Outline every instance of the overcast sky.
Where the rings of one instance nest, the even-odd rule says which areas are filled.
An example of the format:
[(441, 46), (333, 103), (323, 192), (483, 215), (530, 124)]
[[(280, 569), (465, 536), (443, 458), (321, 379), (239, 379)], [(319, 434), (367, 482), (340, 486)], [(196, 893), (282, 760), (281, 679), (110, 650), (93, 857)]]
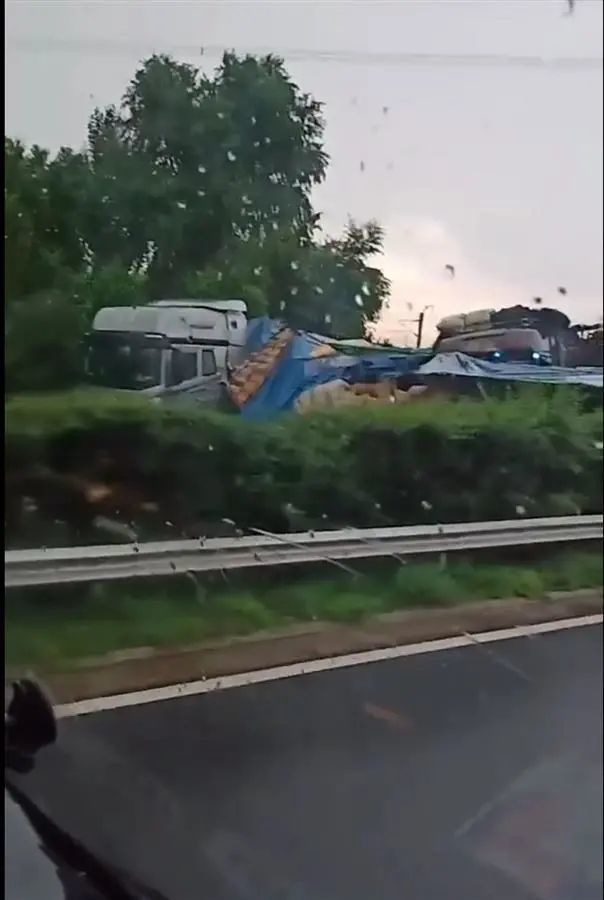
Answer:
[[(414, 316), (425, 304), (434, 305), (427, 318), (429, 333), (438, 317), (453, 311), (526, 302), (537, 296), (569, 313), (575, 322), (602, 317), (602, 0), (576, 0), (574, 15), (566, 15), (566, 0), (409, 0), (394, 2), (299, 2), (127, 0), (97, 2), (38, 0), (8, 0), (6, 7), (6, 134), (55, 149), (64, 144), (80, 147), (85, 139), (87, 118), (93, 106), (118, 101), (140, 58), (156, 50), (210, 68), (216, 65), (218, 48), (272, 49), (284, 56), (294, 80), (325, 103), (327, 149), (332, 158), (327, 179), (315, 196), (329, 232), (340, 231), (349, 215), (360, 220), (375, 217), (387, 228), (387, 244), (382, 266), (394, 283), (390, 308), (384, 315), (381, 332), (402, 340), (400, 320)], [(381, 54), (499, 55), (498, 64), (458, 63), (374, 59)], [(520, 63), (517, 57), (583, 59), (582, 67)], [(316, 51), (351, 52), (347, 60), (318, 61)], [(445, 275), (444, 265), (455, 264), (456, 278)], [(557, 286), (567, 287), (567, 299), (557, 294)]]

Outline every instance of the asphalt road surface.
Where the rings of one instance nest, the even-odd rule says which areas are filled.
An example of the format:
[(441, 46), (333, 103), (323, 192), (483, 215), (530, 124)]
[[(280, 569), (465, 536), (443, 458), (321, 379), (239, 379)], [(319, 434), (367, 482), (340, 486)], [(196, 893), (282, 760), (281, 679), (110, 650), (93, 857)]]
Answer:
[(37, 769), (19, 783), (59, 821), (97, 853), (127, 869), (174, 900), (522, 900), (593, 900), (602, 896), (602, 627), (595, 626), (407, 657), (230, 690), (104, 712), (63, 721), (58, 746), (41, 753)]

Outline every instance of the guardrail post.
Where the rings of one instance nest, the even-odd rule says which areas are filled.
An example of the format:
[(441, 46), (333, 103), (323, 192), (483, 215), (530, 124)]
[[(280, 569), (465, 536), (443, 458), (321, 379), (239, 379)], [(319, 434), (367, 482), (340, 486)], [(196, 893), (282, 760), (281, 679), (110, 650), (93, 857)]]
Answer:
[(517, 520), (376, 528), (278, 535), (258, 529), (248, 529), (256, 534), (232, 539), (221, 538), (198, 540), (149, 542), (138, 545), (114, 545), (5, 551), (5, 588), (31, 587), (38, 585), (80, 584), (123, 579), (161, 577), (172, 574), (186, 575), (193, 583), (198, 572), (219, 571), (226, 581), (226, 571), (261, 566), (300, 565), (326, 561), (356, 578), (360, 574), (349, 565), (351, 560), (390, 556), (401, 561), (423, 554), (438, 560), (441, 569), (446, 568), (449, 553), (528, 545), (572, 543), (579, 541), (603, 541), (603, 515), (578, 515)]

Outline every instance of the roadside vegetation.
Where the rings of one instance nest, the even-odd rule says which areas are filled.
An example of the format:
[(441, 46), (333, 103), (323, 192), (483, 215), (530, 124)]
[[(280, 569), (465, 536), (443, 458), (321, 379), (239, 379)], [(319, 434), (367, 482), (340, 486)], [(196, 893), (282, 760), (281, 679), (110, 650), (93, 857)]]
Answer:
[[(434, 399), (406, 406), (324, 412), (307, 417), (288, 416), (274, 423), (254, 424), (237, 417), (186, 407), (168, 407), (131, 397), (118, 397), (102, 392), (11, 396), (6, 403), (6, 547), (53, 546), (135, 539), (230, 536), (259, 529), (287, 532), (349, 527), (370, 527), (596, 513), (602, 511), (602, 409), (586, 411), (577, 391), (528, 386), (505, 397), (479, 401)], [(125, 533), (116, 537), (98, 525), (109, 520), (122, 524)]]
[(235, 584), (178, 579), (167, 582), (111, 583), (92, 587), (50, 588), (8, 594), (6, 608), (6, 657), (8, 666), (33, 666), (48, 670), (73, 668), (80, 660), (114, 651), (143, 647), (176, 647), (228, 636), (246, 635), (296, 623), (323, 621), (351, 623), (386, 612), (425, 607), (446, 607), (464, 603), (505, 598), (545, 598), (549, 592), (602, 587), (603, 577), (602, 555), (597, 549), (545, 555), (540, 561), (503, 564), (452, 560), (444, 569), (436, 562), (411, 562), (390, 572), (357, 576), (313, 577), (241, 588)]
[(164, 298), (245, 299), (251, 316), (268, 315), (285, 319), (290, 326), (341, 337), (360, 337), (378, 317), (389, 293), (389, 281), (373, 262), (383, 249), (384, 233), (377, 221), (349, 222), (338, 236), (323, 233), (321, 213), (313, 207), (313, 189), (325, 179), (329, 160), (324, 148), (323, 105), (293, 82), (279, 57), (225, 54), (213, 74), (160, 53), (143, 60), (114, 106), (91, 109), (85, 148), (62, 147), (57, 153), (5, 137), (5, 346), (7, 391), (58, 390), (84, 382), (86, 334), (99, 307), (140, 305)]

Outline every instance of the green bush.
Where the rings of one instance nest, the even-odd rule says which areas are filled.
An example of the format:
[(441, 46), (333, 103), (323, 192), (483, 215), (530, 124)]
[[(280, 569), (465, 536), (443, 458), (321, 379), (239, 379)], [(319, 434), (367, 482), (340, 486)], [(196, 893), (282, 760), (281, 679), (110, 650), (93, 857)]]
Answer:
[(210, 619), (219, 620), (220, 624), (220, 630), (232, 633), (246, 633), (269, 628), (275, 624), (275, 618), (271, 613), (253, 593), (241, 591), (237, 593), (226, 594), (220, 598), (219, 604), (213, 610), (210, 606), (208, 612)]
[(463, 601), (466, 597), (463, 585), (456, 580), (452, 572), (447, 568), (438, 569), (431, 563), (420, 563), (401, 568), (395, 577), (396, 591), (392, 598), (394, 606), (399, 607), (420, 605), (445, 605)]
[[(32, 520), (52, 538), (54, 522), (67, 522), (73, 540), (104, 540), (86, 531), (98, 512), (134, 523), (140, 538), (234, 533), (234, 529), (259, 528), (278, 532), (350, 526), (364, 527), (480, 520), (601, 511), (602, 451), (602, 411), (584, 412), (575, 392), (527, 390), (506, 399), (481, 402), (436, 400), (405, 407), (335, 411), (306, 418), (290, 416), (269, 424), (252, 424), (236, 416), (203, 411), (195, 407), (167, 407), (141, 398), (95, 390), (9, 398), (6, 405), (7, 541), (13, 546), (25, 542)], [(77, 485), (87, 481), (118, 486), (100, 508), (84, 497)], [(23, 512), (23, 496), (33, 499), (34, 512)]]
[(463, 583), (466, 597), (479, 599), (486, 598), (495, 599), (515, 597), (533, 598), (542, 596), (546, 589), (540, 572), (524, 566), (485, 564), (476, 562), (463, 564), (452, 562), (451, 571), (458, 582)]
[(552, 563), (543, 565), (541, 574), (547, 589), (551, 591), (557, 591), (572, 590), (591, 587), (595, 584), (602, 584), (603, 578), (604, 561), (600, 553), (579, 552), (575, 551), (562, 554)]
[(84, 378), (84, 347), (86, 319), (81, 309), (66, 297), (58, 293), (46, 292), (7, 304), (5, 311), (5, 367), (6, 387), (8, 391), (40, 390), (43, 384), (46, 389), (53, 390), (69, 387)]

